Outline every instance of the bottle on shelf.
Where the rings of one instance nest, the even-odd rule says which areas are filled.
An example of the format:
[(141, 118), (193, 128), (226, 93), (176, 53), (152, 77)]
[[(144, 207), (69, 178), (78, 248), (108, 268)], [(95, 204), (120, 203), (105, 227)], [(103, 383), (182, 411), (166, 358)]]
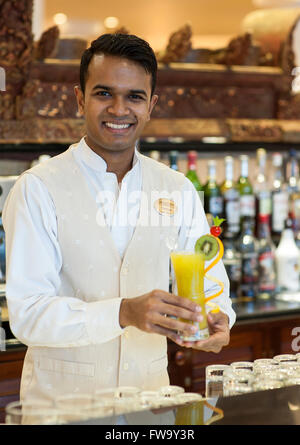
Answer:
[(272, 234), (272, 238), (276, 246), (279, 244), (280, 238), (282, 232), (284, 228), (285, 221), (288, 217), (288, 194), (286, 185), (284, 180), (282, 167), (283, 165), (283, 157), (281, 153), (274, 153), (272, 156), (272, 162), (274, 173), (272, 184), (271, 200), (272, 200), (271, 206), (272, 210), (271, 227)]
[(289, 195), (294, 192), (298, 192), (299, 190), (299, 167), (298, 162), (297, 151), (294, 149), (290, 149), (289, 152), (289, 156), (288, 161), (286, 167), (286, 174), (287, 186)]
[(241, 253), (237, 250), (236, 245), (236, 234), (227, 230), (223, 234), (222, 240), (224, 247), (224, 254), (222, 259), (230, 282), (230, 297), (232, 302), (236, 302), (240, 299), (241, 295), (240, 291), (241, 281)]
[(289, 151), (289, 158), (287, 164), (286, 172), (287, 176), (287, 186), (289, 198), (288, 205), (289, 218), (293, 219), (292, 220), (292, 225), (295, 237), (296, 244), (299, 246), (300, 244), (300, 199), (299, 176), (299, 168), (297, 152), (294, 148)]
[(220, 188), (217, 183), (216, 176), (216, 160), (208, 160), (208, 178), (206, 183), (204, 187), (204, 209), (207, 216), (209, 223), (215, 217), (223, 214), (223, 199)]
[(177, 150), (173, 150), (169, 152), (169, 162), (170, 168), (176, 171), (178, 171), (179, 170), (178, 165), (178, 152)]
[(224, 238), (226, 233), (229, 232), (235, 235), (239, 232), (240, 228), (240, 210), (239, 193), (237, 185), (234, 181), (234, 160), (232, 156), (225, 156), (225, 179), (220, 187), (223, 198), (223, 216), (225, 220), (223, 224), (223, 229), (222, 238)]
[(250, 218), (255, 219), (255, 198), (252, 185), (249, 179), (248, 174), (248, 169), (249, 159), (248, 155), (240, 155), (240, 163), (241, 169), (240, 176), (238, 180), (238, 185), (240, 197), (240, 212), (241, 224), (244, 218)]
[(149, 157), (157, 161), (160, 161), (160, 152), (157, 150), (152, 150), (151, 152), (150, 150)]
[(197, 152), (195, 151), (189, 151), (187, 155), (188, 163), (188, 170), (186, 174), (186, 176), (193, 184), (195, 188), (199, 193), (199, 196), (201, 200), (202, 204), (204, 204), (203, 189), (202, 185), (198, 177), (197, 172)]
[(274, 296), (276, 289), (275, 255), (275, 246), (273, 242), (271, 237), (270, 228), (269, 215), (260, 215), (258, 221), (258, 287), (257, 298), (265, 300), (269, 299)]
[(241, 296), (241, 301), (253, 301), (257, 295), (258, 275), (258, 242), (254, 234), (255, 224), (255, 219), (251, 216), (244, 216), (242, 220), (241, 232), (237, 242), (237, 247), (241, 255), (241, 284), (240, 288)]
[(278, 291), (288, 291), (295, 292), (299, 291), (299, 272), (300, 252), (295, 242), (293, 229), (292, 228), (292, 221), (289, 217), (285, 222), (285, 226), (278, 246), (275, 252), (275, 260)]
[(267, 153), (265, 149), (259, 148), (257, 151), (257, 156), (258, 172), (256, 178), (254, 189), (256, 200), (256, 220), (257, 222), (256, 233), (258, 233), (258, 223), (260, 216), (268, 216), (268, 221), (270, 221), (271, 209), (271, 191), (267, 181), (266, 175), (265, 170), (266, 172)]

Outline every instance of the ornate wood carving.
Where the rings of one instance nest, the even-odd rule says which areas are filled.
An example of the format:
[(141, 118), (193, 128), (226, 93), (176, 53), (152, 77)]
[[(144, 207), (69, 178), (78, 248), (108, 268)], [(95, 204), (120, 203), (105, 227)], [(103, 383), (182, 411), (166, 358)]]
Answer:
[(192, 32), (190, 25), (185, 25), (170, 36), (168, 44), (166, 50), (160, 54), (157, 54), (157, 58), (159, 62), (168, 64), (168, 63), (180, 61), (184, 59), (187, 54), (190, 50), (192, 46), (191, 42)]
[(8, 120), (16, 118), (16, 112), (15, 105), (16, 97), (20, 94), (28, 76), (33, 55), (32, 17), (32, 0), (0, 0), (0, 65), (5, 69), (7, 82), (6, 87), (6, 92), (1, 94), (0, 119)]
[(58, 26), (54, 26), (43, 32), (43, 33), (40, 38), (36, 45), (35, 50), (35, 59), (39, 60), (43, 60), (51, 57), (56, 53), (58, 44), (59, 34), (60, 34)]

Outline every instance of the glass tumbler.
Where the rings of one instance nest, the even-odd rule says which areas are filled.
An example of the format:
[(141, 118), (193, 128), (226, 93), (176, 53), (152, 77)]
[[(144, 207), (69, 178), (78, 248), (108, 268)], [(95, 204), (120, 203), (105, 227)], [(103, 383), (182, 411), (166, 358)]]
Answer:
[(55, 407), (58, 412), (59, 423), (65, 424), (66, 423), (75, 423), (84, 421), (94, 417), (95, 415), (95, 400), (93, 396), (89, 394), (80, 394), (82, 393), (74, 394), (73, 393), (60, 396), (55, 399)]
[(274, 378), (270, 378), (267, 374), (264, 378), (264, 376), (257, 376), (254, 381), (253, 384), (253, 390), (256, 391), (269, 390), (283, 387), (285, 385), (284, 381), (280, 380), (277, 376), (274, 376)]
[(150, 390), (144, 390), (146, 391), (141, 391), (138, 397), (139, 398), (139, 402), (141, 409), (150, 409), (160, 408), (161, 406), (161, 401), (162, 397), (159, 392), (160, 391)]
[(277, 362), (273, 359), (265, 358), (267, 359), (258, 359), (254, 360), (253, 365), (253, 370), (254, 374), (258, 373), (262, 373), (263, 370), (271, 369), (276, 370), (278, 367), (278, 362)]
[(277, 355), (273, 357), (274, 360), (280, 364), (280, 363), (287, 362), (297, 362), (297, 358), (296, 355), (292, 354), (280, 354), (282, 355)]
[(243, 369), (251, 371), (253, 371), (254, 363), (250, 361), (239, 361), (237, 362), (233, 362), (229, 365), (234, 369)]
[(224, 396), (238, 395), (252, 392), (252, 387), (254, 379), (253, 372), (248, 370), (240, 369), (236, 369), (232, 369), (225, 370), (223, 378), (223, 390)]
[(127, 387), (122, 387), (109, 388), (105, 389), (96, 391), (95, 396), (96, 403), (105, 403), (106, 406), (111, 406), (114, 414), (117, 415), (133, 412), (138, 410), (140, 406), (139, 400), (139, 396), (141, 392), (140, 388), (134, 387)]
[(8, 404), (5, 408), (6, 415), (5, 420), (6, 424), (23, 425), (53, 425), (58, 423), (58, 415), (57, 411), (51, 402), (43, 402), (36, 400), (32, 400), (27, 402), (16, 401)]
[(223, 365), (219, 364), (221, 365), (210, 365), (206, 367), (206, 387), (205, 392), (206, 398), (210, 398), (214, 397), (223, 396), (223, 375), (225, 370), (230, 368), (230, 366), (228, 365)]
[(291, 376), (287, 378), (285, 382), (286, 386), (300, 385), (300, 376)]
[(294, 362), (295, 361), (292, 361), (288, 362), (280, 362), (279, 365), (279, 370), (283, 373), (288, 377), (295, 376), (300, 376), (300, 364), (298, 361)]

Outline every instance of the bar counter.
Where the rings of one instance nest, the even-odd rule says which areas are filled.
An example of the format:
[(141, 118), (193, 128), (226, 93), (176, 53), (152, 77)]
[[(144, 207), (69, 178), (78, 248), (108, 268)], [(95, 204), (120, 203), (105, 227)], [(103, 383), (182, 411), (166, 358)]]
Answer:
[[(205, 367), (212, 364), (229, 364), (235, 361), (253, 361), (258, 358), (270, 358), (278, 354), (289, 353), (295, 353), (300, 351), (300, 301), (288, 302), (274, 299), (269, 301), (260, 301), (232, 304), (237, 315), (237, 320), (231, 331), (230, 344), (224, 348), (219, 354), (204, 352), (180, 347), (168, 340), (169, 372), (171, 385), (183, 386), (186, 392), (196, 392), (204, 395), (205, 389)], [(0, 351), (0, 422), (3, 421), (4, 407), (10, 402), (18, 399), (21, 373), (26, 350), (26, 346), (16, 340), (10, 330), (6, 309), (5, 294), (0, 294), (0, 304), (2, 308), (2, 325), (6, 333), (6, 340)], [(222, 401), (230, 412), (230, 397)], [(256, 393), (249, 396), (249, 400), (255, 405), (252, 401), (259, 395)], [(300, 387), (295, 390), (300, 402)], [(283, 393), (289, 392), (289, 388), (283, 388)], [(242, 397), (238, 396), (234, 403)], [(228, 421), (232, 416), (228, 414)]]

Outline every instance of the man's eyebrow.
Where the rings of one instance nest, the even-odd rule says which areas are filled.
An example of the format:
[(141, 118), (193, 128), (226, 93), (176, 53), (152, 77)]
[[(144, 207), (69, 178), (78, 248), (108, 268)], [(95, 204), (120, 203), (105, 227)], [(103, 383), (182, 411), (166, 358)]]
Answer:
[[(99, 89), (101, 89), (107, 91), (111, 91), (114, 89), (111, 87), (99, 84), (98, 84), (93, 87), (92, 91)], [(145, 96), (146, 98), (147, 96), (147, 94), (145, 90), (139, 89), (131, 89), (133, 90), (129, 90), (130, 94), (140, 94)]]
[(101, 89), (109, 91), (113, 90), (111, 89), (113, 88), (104, 85), (98, 84), (94, 86), (92, 90)]

